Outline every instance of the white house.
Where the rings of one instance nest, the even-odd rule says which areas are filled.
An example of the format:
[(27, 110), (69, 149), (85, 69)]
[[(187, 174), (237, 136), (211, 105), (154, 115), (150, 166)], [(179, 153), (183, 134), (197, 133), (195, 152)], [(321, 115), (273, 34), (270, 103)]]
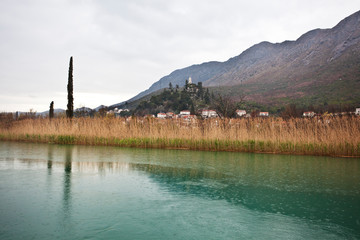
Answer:
[(360, 115), (360, 108), (356, 108), (355, 114), (358, 115)]
[(164, 113), (158, 113), (157, 116), (157, 118), (160, 118), (165, 119), (166, 118), (166, 114)]
[(268, 117), (269, 115), (269, 113), (267, 112), (261, 112), (260, 111), (259, 116), (264, 117)]
[(311, 111), (307, 111), (309, 112), (304, 112), (303, 115), (303, 117), (314, 117), (315, 116), (315, 112)]
[(218, 117), (218, 115), (215, 110), (202, 110), (201, 114), (203, 118), (207, 118)]
[(113, 112), (115, 115), (115, 116), (119, 117), (122, 111), (123, 112), (129, 112), (129, 109), (121, 109), (115, 108)]
[(167, 118), (174, 118), (175, 116), (176, 115), (172, 112), (167, 112), (166, 115)]
[(245, 116), (246, 115), (246, 111), (244, 110), (236, 110), (236, 112), (237, 116), (242, 117), (240, 116)]
[(190, 111), (188, 110), (182, 110), (184, 111), (180, 111), (180, 114), (181, 116), (186, 115), (190, 115)]

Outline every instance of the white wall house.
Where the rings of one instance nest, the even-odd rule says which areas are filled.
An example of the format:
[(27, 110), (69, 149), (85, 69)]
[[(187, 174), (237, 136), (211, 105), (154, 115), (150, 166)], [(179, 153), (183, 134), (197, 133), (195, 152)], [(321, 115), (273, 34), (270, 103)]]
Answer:
[(311, 111), (307, 111), (309, 112), (304, 112), (303, 115), (303, 117), (314, 117), (315, 116), (315, 112)]
[(246, 111), (244, 110), (236, 110), (236, 112), (237, 116), (242, 117), (240, 116), (245, 116), (246, 115)]
[(190, 111), (188, 110), (182, 110), (184, 111), (180, 111), (180, 115), (190, 115)]
[(172, 112), (167, 112), (166, 115), (167, 118), (174, 118), (175, 116), (176, 115)]
[(269, 113), (267, 112), (261, 112), (260, 111), (259, 116), (264, 117), (268, 117), (269, 115)]
[(113, 112), (115, 115), (115, 116), (119, 117), (122, 111), (123, 112), (129, 112), (129, 109), (121, 109), (115, 108), (113, 111)]
[(218, 115), (215, 110), (202, 110), (201, 114), (203, 118), (207, 118), (218, 117)]
[(166, 118), (166, 114), (164, 113), (158, 113), (157, 116), (157, 118), (160, 118), (165, 119)]
[(360, 108), (356, 108), (355, 113), (356, 115), (360, 115)]

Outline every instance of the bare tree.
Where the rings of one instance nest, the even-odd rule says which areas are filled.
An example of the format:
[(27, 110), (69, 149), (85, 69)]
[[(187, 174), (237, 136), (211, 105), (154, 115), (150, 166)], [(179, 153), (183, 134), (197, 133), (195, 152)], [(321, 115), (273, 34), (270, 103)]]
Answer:
[(285, 119), (300, 117), (301, 115), (301, 111), (296, 108), (298, 107), (294, 104), (290, 104), (286, 106), (284, 111), (281, 113), (281, 117)]
[(240, 101), (238, 102), (237, 102), (229, 97), (227, 96), (223, 96), (219, 94), (218, 95), (218, 96), (213, 99), (212, 102), (212, 107), (217, 111), (218, 115), (222, 118), (231, 118), (236, 116), (236, 111), (239, 107), (240, 105), (244, 103), (245, 96), (241, 95), (240, 97)]

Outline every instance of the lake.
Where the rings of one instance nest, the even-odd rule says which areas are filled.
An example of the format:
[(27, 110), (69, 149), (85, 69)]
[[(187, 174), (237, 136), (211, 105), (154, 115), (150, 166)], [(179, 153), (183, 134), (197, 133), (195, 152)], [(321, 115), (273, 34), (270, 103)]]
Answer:
[(179, 150), (136, 149), (109, 147), (75, 146), (5, 142), (0, 142), (0, 239), (360, 239), (360, 159), (302, 156), (218, 152), (202, 152)]

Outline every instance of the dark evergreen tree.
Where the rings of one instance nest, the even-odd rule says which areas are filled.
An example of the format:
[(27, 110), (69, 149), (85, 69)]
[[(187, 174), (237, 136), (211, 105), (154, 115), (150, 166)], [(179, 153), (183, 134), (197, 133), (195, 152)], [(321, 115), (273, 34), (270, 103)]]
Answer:
[(185, 85), (185, 89), (187, 90), (189, 86), (189, 82), (186, 78)]
[(54, 116), (54, 102), (53, 100), (50, 104), (49, 113), (49, 117), (51, 120)]
[(73, 56), (72, 58), (71, 56), (69, 65), (68, 82), (67, 88), (68, 94), (68, 101), (66, 113), (66, 116), (71, 119), (73, 116), (73, 100), (74, 102), (73, 93)]
[(198, 89), (197, 94), (198, 98), (203, 99), (204, 97), (204, 93), (202, 85), (202, 82), (198, 82), (198, 86), (197, 87)]
[(195, 104), (191, 103), (191, 107), (190, 112), (191, 115), (195, 115), (195, 110), (194, 105)]
[(208, 88), (207, 87), (204, 98), (205, 104), (210, 104), (210, 96)]

